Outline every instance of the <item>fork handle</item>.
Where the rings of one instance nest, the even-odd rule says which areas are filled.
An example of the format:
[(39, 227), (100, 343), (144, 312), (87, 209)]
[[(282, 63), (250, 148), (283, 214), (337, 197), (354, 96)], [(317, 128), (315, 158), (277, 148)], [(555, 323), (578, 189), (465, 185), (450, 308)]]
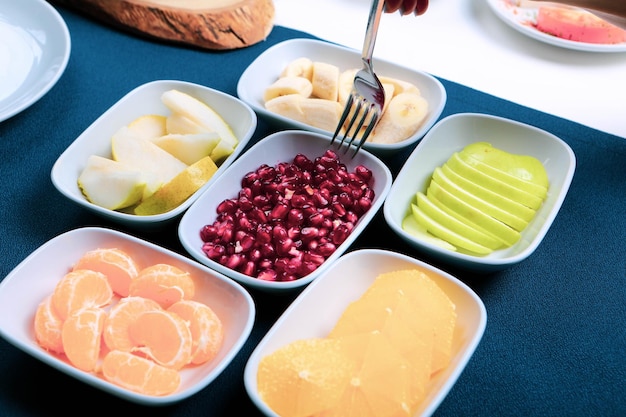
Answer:
[(371, 64), (378, 28), (384, 6), (385, 0), (372, 0), (372, 4), (368, 20), (362, 54), (362, 62), (369, 68), (371, 68)]

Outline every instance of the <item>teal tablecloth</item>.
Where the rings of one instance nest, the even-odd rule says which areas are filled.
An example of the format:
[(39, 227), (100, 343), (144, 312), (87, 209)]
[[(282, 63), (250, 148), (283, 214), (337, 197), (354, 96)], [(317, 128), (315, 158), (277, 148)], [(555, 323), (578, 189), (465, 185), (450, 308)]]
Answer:
[[(489, 317), (484, 337), (464, 372), (436, 413), (441, 416), (539, 415), (544, 416), (626, 415), (626, 139), (616, 137), (491, 96), (442, 79), (449, 97), (443, 116), (459, 112), (485, 112), (535, 125), (561, 137), (573, 148), (577, 158), (577, 171), (561, 211), (541, 245), (529, 259), (507, 271), (483, 277), (453, 270), (449, 271), (469, 284), (484, 301)], [(266, 41), (240, 51), (208, 52), (141, 39), (105, 27), (65, 9), (60, 9), (72, 35), (72, 52), (69, 64), (58, 84), (31, 108), (0, 124), (0, 211), (1, 215), (0, 278), (5, 276), (39, 245), (67, 230), (89, 225), (121, 228), (106, 222), (69, 202), (54, 189), (49, 178), (52, 165), (65, 148), (96, 118), (129, 91), (142, 84), (156, 79), (177, 79), (199, 83), (235, 95), (239, 75), (258, 54), (275, 43), (295, 37), (312, 36), (277, 26)], [(107, 416), (146, 413), (155, 416), (258, 416), (243, 387), (242, 374), (247, 357), (292, 298), (252, 293), (258, 309), (256, 324), (247, 344), (230, 367), (209, 387), (177, 405), (149, 410), (100, 392), (33, 359), (2, 340), (0, 344), (0, 416), (75, 415), (97, 412)], [(433, 263), (397, 240), (380, 215), (354, 247), (386, 247)], [(185, 254), (173, 228), (159, 233), (139, 236)], [(408, 153), (404, 153), (389, 161), (392, 172), (397, 172)], [(270, 128), (261, 121), (254, 141), (270, 132)]]

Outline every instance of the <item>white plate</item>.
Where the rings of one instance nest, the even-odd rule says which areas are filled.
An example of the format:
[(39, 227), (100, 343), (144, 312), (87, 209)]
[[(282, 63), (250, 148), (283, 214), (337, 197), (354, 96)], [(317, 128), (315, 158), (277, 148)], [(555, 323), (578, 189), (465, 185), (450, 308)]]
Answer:
[(254, 350), (247, 363), (244, 373), (244, 383), (249, 396), (257, 406), (266, 416), (278, 417), (262, 400), (257, 393), (257, 371), (259, 362), (264, 356), (293, 341), (314, 337), (324, 337), (351, 301), (358, 299), (381, 273), (390, 272), (404, 269), (423, 269), (441, 287), (456, 306), (457, 320), (453, 344), (453, 352), (450, 365), (431, 380), (426, 396), (415, 416), (429, 416), (435, 411), (455, 383), (473, 354), (483, 335), (487, 318), (485, 306), (477, 295), (466, 285), (454, 277), (432, 266), (408, 256), (385, 250), (365, 249), (351, 252), (343, 256), (321, 276), (300, 294), (278, 320)]
[(5, 120), (28, 108), (46, 94), (56, 83), (64, 71), (69, 60), (71, 44), (68, 28), (59, 13), (44, 0), (0, 0), (0, 122)]
[[(246, 341), (252, 329), (255, 315), (254, 303), (250, 295), (237, 283), (185, 257), (145, 241), (116, 231), (100, 228), (82, 228), (67, 232), (48, 241), (20, 263), (0, 284), (0, 336), (13, 345), (46, 364), (87, 384), (123, 399), (143, 405), (158, 406), (178, 402), (198, 392), (214, 381), (236, 356)], [(38, 304), (54, 290), (55, 286), (77, 260), (87, 251), (107, 247), (117, 247), (127, 252), (143, 267), (159, 262), (169, 263), (191, 273), (196, 289), (194, 299), (208, 304), (222, 320), (225, 332), (223, 345), (214, 360), (194, 367), (186, 367), (180, 370), (181, 384), (177, 392), (159, 397), (140, 394), (110, 383), (97, 374), (82, 371), (72, 366), (64, 356), (54, 355), (40, 347), (34, 336), (33, 319)]]
[(391, 187), (392, 179), (391, 172), (381, 160), (367, 151), (361, 151), (353, 158), (340, 152), (337, 154), (350, 172), (358, 165), (364, 165), (372, 171), (373, 179), (372, 189), (375, 193), (371, 208), (363, 214), (345, 241), (339, 245), (323, 264), (311, 273), (297, 280), (280, 282), (257, 279), (229, 268), (209, 258), (202, 250), (203, 242), (200, 236), (200, 231), (205, 225), (213, 223), (217, 215), (216, 208), (223, 200), (235, 197), (241, 188), (241, 180), (248, 173), (255, 170), (263, 163), (274, 167), (277, 163), (291, 161), (299, 152), (312, 159), (322, 155), (329, 148), (330, 138), (313, 132), (297, 131), (282, 131), (262, 139), (243, 154), (194, 202), (180, 220), (178, 232), (180, 241), (187, 252), (199, 262), (249, 287), (268, 292), (278, 292), (300, 289), (318, 277), (323, 270), (345, 252), (372, 220), (381, 207)]
[[(293, 39), (279, 43), (268, 49), (253, 61), (241, 76), (237, 86), (237, 95), (258, 114), (280, 128), (308, 130), (331, 137), (333, 132), (326, 131), (288, 118), (266, 110), (264, 105), (263, 96), (265, 89), (277, 79), (286, 65), (296, 58), (303, 57), (336, 65), (343, 71), (352, 68), (361, 68), (361, 52), (324, 41), (309, 39)], [(420, 140), (438, 119), (442, 112), (447, 99), (445, 88), (436, 78), (424, 72), (401, 66), (385, 60), (374, 58), (374, 64), (377, 74), (396, 78), (400, 80), (411, 82), (419, 88), (421, 95), (429, 102), (429, 111), (427, 117), (414, 135), (398, 143), (386, 144), (366, 142), (362, 147), (381, 157), (392, 155), (400, 150), (413, 145)]]
[(522, 1), (522, 6), (516, 6), (516, 0), (487, 0), (487, 3), (497, 16), (510, 26), (521, 33), (535, 39), (552, 45), (574, 50), (593, 52), (622, 52), (626, 51), (626, 43), (610, 44), (597, 44), (573, 41), (557, 37), (537, 30), (535, 26), (536, 22), (536, 16), (538, 8), (531, 6)]

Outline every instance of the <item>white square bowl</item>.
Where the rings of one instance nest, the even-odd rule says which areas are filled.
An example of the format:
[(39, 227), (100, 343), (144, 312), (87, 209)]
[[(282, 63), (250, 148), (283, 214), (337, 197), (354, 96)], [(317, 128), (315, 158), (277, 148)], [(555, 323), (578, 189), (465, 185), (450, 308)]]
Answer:
[(259, 396), (257, 386), (257, 372), (260, 360), (277, 349), (294, 341), (316, 337), (326, 337), (349, 303), (358, 299), (369, 287), (379, 274), (406, 269), (420, 269), (426, 272), (442, 289), (456, 306), (457, 320), (453, 342), (453, 352), (449, 366), (432, 379), (427, 387), (427, 394), (415, 416), (428, 416), (434, 412), (455, 383), (473, 354), (484, 333), (487, 317), (484, 305), (478, 296), (466, 285), (452, 276), (432, 266), (408, 256), (386, 250), (372, 249), (362, 249), (345, 254), (324, 272), (319, 278), (303, 291), (285, 311), (257, 346), (247, 362), (244, 373), (244, 384), (250, 398), (267, 417), (279, 417), (276, 413), (267, 406)]
[[(219, 376), (235, 357), (249, 337), (255, 319), (255, 306), (249, 293), (237, 283), (187, 258), (155, 245), (116, 231), (100, 228), (83, 228), (70, 231), (51, 239), (26, 258), (0, 282), (0, 335), (11, 344), (50, 366), (102, 391), (141, 405), (158, 406), (170, 404), (183, 400), (203, 389)], [(161, 262), (169, 263), (189, 272), (193, 277), (196, 289), (194, 299), (209, 305), (220, 318), (224, 327), (224, 343), (215, 359), (199, 366), (180, 369), (181, 385), (175, 393), (159, 397), (140, 394), (110, 383), (98, 375), (76, 369), (63, 355), (55, 355), (41, 348), (35, 338), (33, 321), (38, 304), (53, 291), (56, 285), (86, 251), (108, 247), (116, 247), (128, 252), (142, 267)]]
[[(329, 136), (334, 133), (293, 120), (269, 111), (265, 109), (263, 97), (265, 89), (275, 81), (288, 63), (297, 58), (304, 57), (317, 61), (333, 64), (344, 70), (362, 67), (361, 52), (324, 41), (305, 39), (295, 39), (282, 42), (269, 48), (255, 59), (243, 73), (237, 85), (237, 96), (245, 102), (260, 116), (279, 128), (307, 130)], [(364, 148), (381, 157), (389, 156), (400, 150), (413, 145), (422, 138), (438, 119), (442, 112), (447, 98), (445, 88), (437, 79), (427, 73), (400, 66), (391, 62), (374, 58), (373, 64), (377, 74), (392, 77), (413, 83), (420, 89), (421, 95), (429, 102), (429, 113), (418, 131), (408, 139), (394, 144), (385, 144), (366, 142)]]
[[(545, 131), (529, 125), (492, 115), (469, 113), (459, 113), (447, 117), (438, 122), (424, 138), (409, 157), (396, 178), (384, 206), (384, 217), (390, 228), (411, 246), (453, 266), (481, 272), (490, 272), (505, 269), (522, 261), (532, 254), (541, 242), (559, 211), (570, 186), (574, 174), (576, 161), (574, 153), (568, 145), (559, 138)], [(538, 159), (545, 167), (549, 181), (549, 187), (546, 199), (522, 234), (520, 240), (511, 247), (497, 250), (483, 257), (448, 250), (419, 237), (414, 237), (402, 229), (402, 220), (410, 211), (410, 204), (413, 200), (417, 191), (425, 191), (435, 168), (444, 164), (454, 152), (461, 151), (466, 145), (482, 141), (490, 143), (495, 147), (514, 154), (529, 155)]]
[[(103, 217), (121, 224), (139, 229), (157, 229), (164, 226), (180, 216), (211, 183), (217, 179), (238, 156), (242, 152), (254, 133), (257, 125), (257, 117), (250, 107), (237, 98), (213, 89), (189, 82), (170, 80), (158, 80), (141, 85), (128, 93), (90, 125), (59, 157), (52, 168), (51, 177), (53, 183), (59, 192), (75, 203)], [(77, 180), (84, 167), (89, 156), (94, 154), (111, 159), (111, 138), (117, 130), (143, 115), (154, 114), (168, 115), (170, 110), (161, 102), (161, 95), (172, 88), (188, 94), (202, 101), (214, 109), (229, 124), (239, 141), (233, 153), (224, 160), (210, 180), (179, 206), (165, 213), (155, 215), (141, 216), (103, 208), (88, 201), (78, 187)]]
[(203, 242), (200, 236), (200, 231), (205, 225), (213, 223), (217, 217), (216, 208), (223, 200), (237, 197), (241, 187), (241, 181), (246, 174), (257, 169), (262, 164), (273, 166), (281, 162), (290, 162), (299, 153), (313, 159), (323, 154), (329, 148), (330, 138), (313, 132), (297, 131), (282, 131), (262, 139), (234, 162), (224, 175), (217, 179), (183, 216), (179, 224), (179, 238), (186, 251), (199, 262), (249, 287), (264, 291), (277, 292), (298, 289), (308, 284), (318, 276), (322, 270), (344, 253), (370, 222), (381, 207), (391, 186), (392, 178), (390, 171), (380, 159), (366, 151), (360, 151), (354, 158), (339, 151), (340, 160), (352, 172), (357, 165), (364, 165), (372, 171), (373, 179), (372, 189), (376, 193), (371, 207), (359, 220), (346, 240), (338, 246), (325, 262), (310, 274), (293, 281), (268, 281), (249, 276), (229, 268), (209, 258), (202, 250)]

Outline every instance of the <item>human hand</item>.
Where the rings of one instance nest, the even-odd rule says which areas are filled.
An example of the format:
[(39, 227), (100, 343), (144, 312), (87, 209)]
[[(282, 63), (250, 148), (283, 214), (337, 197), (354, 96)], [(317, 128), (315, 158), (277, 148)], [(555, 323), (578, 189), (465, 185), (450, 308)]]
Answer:
[(393, 13), (399, 10), (402, 15), (413, 14), (417, 16), (421, 15), (426, 12), (429, 4), (429, 0), (385, 0), (385, 12), (389, 13)]

